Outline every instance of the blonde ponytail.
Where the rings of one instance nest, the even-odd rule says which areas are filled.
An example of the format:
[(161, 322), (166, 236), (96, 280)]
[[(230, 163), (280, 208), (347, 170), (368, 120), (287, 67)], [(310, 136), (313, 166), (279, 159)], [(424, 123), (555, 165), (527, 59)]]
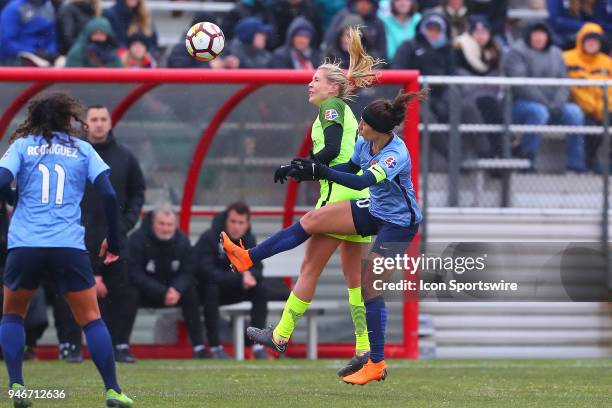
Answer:
[(373, 71), (375, 67), (384, 63), (384, 61), (374, 58), (366, 53), (362, 43), (362, 35), (358, 27), (351, 27), (349, 30), (349, 54), (350, 56), (349, 67), (347, 75), (350, 81), (358, 88), (364, 88), (369, 86), (376, 80), (376, 73)]
[(332, 62), (327, 59), (318, 69), (323, 70), (327, 79), (330, 83), (339, 85), (338, 98), (345, 100), (350, 100), (355, 96), (354, 92), (356, 88), (364, 88), (370, 86), (376, 79), (377, 74), (374, 70), (377, 66), (385, 62), (374, 58), (366, 53), (362, 43), (361, 31), (359, 27), (349, 27), (349, 70), (345, 73), (340, 67), (340, 63), (336, 61)]

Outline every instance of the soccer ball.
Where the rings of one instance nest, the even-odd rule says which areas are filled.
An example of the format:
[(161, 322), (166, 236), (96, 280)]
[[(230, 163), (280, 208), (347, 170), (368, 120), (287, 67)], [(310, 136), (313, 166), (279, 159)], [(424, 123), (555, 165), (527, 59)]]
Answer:
[(187, 32), (185, 40), (187, 52), (193, 57), (202, 61), (210, 61), (214, 59), (223, 51), (225, 43), (225, 38), (223, 33), (217, 25), (209, 22), (200, 22), (192, 26)]

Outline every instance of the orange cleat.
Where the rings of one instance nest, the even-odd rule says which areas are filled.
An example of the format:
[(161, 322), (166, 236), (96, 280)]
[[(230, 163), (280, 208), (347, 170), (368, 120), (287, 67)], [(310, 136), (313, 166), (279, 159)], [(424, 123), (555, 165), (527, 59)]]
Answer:
[(342, 379), (345, 383), (355, 385), (364, 385), (372, 381), (379, 381), (384, 380), (387, 376), (386, 362), (383, 360), (377, 363), (372, 362), (372, 360), (368, 360), (368, 362), (358, 371), (350, 375), (343, 377)]
[(220, 235), (220, 242), (222, 245), (226, 255), (231, 263), (231, 267), (234, 272), (243, 272), (249, 269), (253, 266), (253, 263), (249, 256), (248, 251), (242, 244), (240, 241), (240, 246), (233, 243), (226, 233), (222, 231)]

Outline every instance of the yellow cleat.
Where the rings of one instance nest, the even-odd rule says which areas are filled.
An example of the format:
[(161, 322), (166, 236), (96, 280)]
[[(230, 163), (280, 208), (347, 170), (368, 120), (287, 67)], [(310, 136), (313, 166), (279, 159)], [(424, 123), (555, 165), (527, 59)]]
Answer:
[(387, 376), (386, 362), (383, 360), (377, 363), (372, 362), (372, 360), (368, 360), (368, 362), (358, 371), (350, 375), (343, 377), (342, 379), (345, 383), (355, 385), (364, 385), (372, 381), (379, 381), (384, 380)]
[(249, 269), (253, 266), (253, 262), (250, 258), (248, 251), (242, 244), (242, 242), (238, 245), (234, 244), (225, 232), (221, 232), (220, 237), (220, 242), (222, 245), (226, 255), (231, 263), (232, 270), (236, 272), (243, 272)]

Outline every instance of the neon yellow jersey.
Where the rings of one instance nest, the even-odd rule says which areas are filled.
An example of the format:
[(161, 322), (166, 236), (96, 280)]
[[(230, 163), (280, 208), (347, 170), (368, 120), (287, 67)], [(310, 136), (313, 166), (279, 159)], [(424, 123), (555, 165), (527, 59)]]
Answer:
[(340, 153), (337, 157), (330, 162), (330, 166), (348, 162), (353, 154), (355, 144), (357, 137), (358, 123), (350, 107), (341, 99), (336, 97), (325, 99), (319, 109), (318, 115), (313, 125), (311, 135), (313, 143), (313, 152), (317, 153), (325, 147), (324, 130), (328, 127), (334, 124), (339, 124), (343, 130)]
[[(323, 101), (319, 108), (319, 113), (313, 124), (311, 134), (313, 145), (313, 152), (317, 153), (325, 147), (324, 130), (328, 127), (334, 124), (339, 124), (343, 130), (340, 152), (337, 157), (332, 160), (329, 165), (332, 166), (348, 162), (352, 157), (357, 137), (358, 123), (350, 107), (341, 99), (336, 97), (332, 97)], [(367, 188), (361, 191), (353, 190), (341, 185), (325, 180), (320, 180), (320, 197), (315, 208), (320, 208), (328, 203), (344, 201), (355, 199), (369, 198), (369, 191)], [(340, 239), (357, 242), (370, 242), (370, 237), (352, 236), (344, 236), (332, 234), (327, 234)]]

